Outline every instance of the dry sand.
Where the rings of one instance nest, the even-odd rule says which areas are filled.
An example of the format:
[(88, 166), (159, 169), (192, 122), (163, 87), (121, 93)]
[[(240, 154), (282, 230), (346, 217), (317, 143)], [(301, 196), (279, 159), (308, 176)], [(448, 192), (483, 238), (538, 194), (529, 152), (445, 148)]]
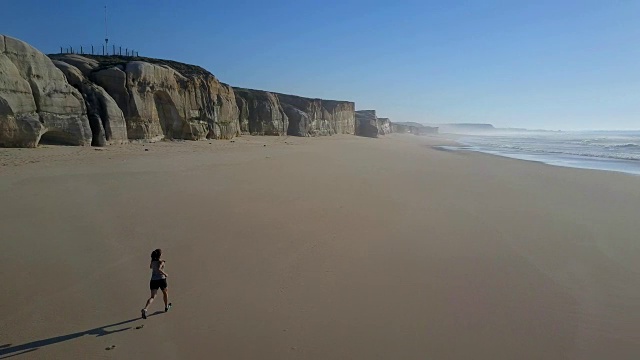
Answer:
[[(474, 153), (440, 151), (429, 147), (443, 140), (396, 135), (377, 140), (346, 136), (311, 139), (295, 138), (243, 137), (235, 141), (135, 144), (103, 149), (49, 146), (36, 149), (0, 149), (0, 273), (2, 277), (0, 328), (0, 358), (111, 359), (456, 359), (639, 359), (640, 351), (640, 176), (556, 167)], [(158, 246), (164, 249), (173, 310), (142, 320), (137, 317), (148, 295), (149, 252)], [(163, 309), (160, 297), (151, 307), (151, 313)]]

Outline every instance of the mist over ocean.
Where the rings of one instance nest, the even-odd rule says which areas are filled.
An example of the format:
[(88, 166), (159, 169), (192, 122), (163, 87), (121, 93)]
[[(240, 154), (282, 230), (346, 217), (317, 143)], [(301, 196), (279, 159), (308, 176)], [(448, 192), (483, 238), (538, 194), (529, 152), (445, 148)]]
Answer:
[(575, 131), (573, 132), (522, 132), (473, 135), (462, 135), (456, 140), (463, 145), (459, 149), (476, 151), (525, 160), (538, 161), (553, 165), (580, 168), (614, 171), (640, 175), (640, 131)]

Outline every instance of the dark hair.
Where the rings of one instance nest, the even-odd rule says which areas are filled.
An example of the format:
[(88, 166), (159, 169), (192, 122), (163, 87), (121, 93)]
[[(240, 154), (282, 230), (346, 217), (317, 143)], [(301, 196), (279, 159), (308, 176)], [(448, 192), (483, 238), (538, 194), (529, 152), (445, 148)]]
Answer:
[(162, 251), (161, 249), (157, 249), (153, 251), (152, 250), (151, 256), (151, 260), (154, 261), (159, 261), (162, 253)]

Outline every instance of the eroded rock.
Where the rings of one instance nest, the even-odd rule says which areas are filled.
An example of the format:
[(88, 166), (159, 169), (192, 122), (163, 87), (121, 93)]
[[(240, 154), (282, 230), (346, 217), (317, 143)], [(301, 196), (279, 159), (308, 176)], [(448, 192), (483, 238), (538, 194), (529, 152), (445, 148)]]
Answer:
[(378, 135), (386, 135), (392, 133), (391, 123), (390, 122), (389, 118), (377, 118)]
[(70, 85), (63, 74), (48, 57), (24, 42), (4, 35), (0, 36), (0, 146), (11, 147), (35, 147), (42, 141), (50, 143), (58, 143), (72, 145), (89, 145), (91, 141), (91, 132), (84, 102), (80, 92)]
[(40, 141), (78, 145), (92, 144), (98, 146), (121, 143), (131, 140), (154, 141), (165, 139), (197, 140), (202, 139), (230, 139), (241, 134), (313, 136), (357, 133), (354, 102), (314, 99), (256, 90), (236, 89), (219, 81), (209, 72), (197, 66), (159, 59), (69, 54), (52, 55), (48, 58), (27, 44), (9, 37), (0, 36), (0, 133), (0, 146), (36, 146)]
[[(147, 61), (130, 61), (125, 58), (84, 55), (99, 63), (89, 75), (89, 79), (105, 90), (123, 112), (126, 121), (127, 135), (130, 140), (155, 141), (165, 139), (199, 140), (207, 138), (229, 139), (240, 134), (240, 126), (238, 122), (238, 109), (235, 96), (231, 87), (218, 81), (212, 74), (199, 67), (173, 62), (151, 59)], [(66, 62), (69, 57), (61, 56), (53, 56), (57, 59)], [(76, 56), (73, 61), (79, 61)]]
[(87, 110), (87, 114), (92, 134), (92, 140), (91, 144), (94, 146), (102, 146), (114, 144), (120, 144), (128, 142), (125, 118), (121, 110), (118, 106), (113, 98), (101, 87), (87, 80), (79, 69), (72, 65), (61, 61), (53, 60), (54, 65), (60, 69), (66, 77), (68, 82), (82, 93)]
[(255, 135), (281, 135), (304, 136), (323, 136), (337, 134), (355, 134), (355, 119), (354, 110), (356, 105), (352, 102), (327, 100), (306, 98), (297, 96), (250, 89), (234, 88), (236, 95), (236, 101), (240, 110), (240, 125), (243, 133)]
[(356, 135), (366, 137), (377, 138), (379, 134), (378, 123), (375, 110), (360, 110), (355, 112), (356, 126)]
[(289, 120), (282, 107), (278, 97), (273, 93), (265, 91), (238, 88), (234, 88), (236, 99), (239, 109), (239, 115), (242, 132), (253, 135), (286, 135), (289, 124)]
[(288, 135), (301, 136), (323, 136), (337, 134), (355, 134), (355, 104), (351, 102), (316, 99), (306, 98), (292, 95), (282, 94), (277, 94), (284, 109), (289, 118), (289, 122)]

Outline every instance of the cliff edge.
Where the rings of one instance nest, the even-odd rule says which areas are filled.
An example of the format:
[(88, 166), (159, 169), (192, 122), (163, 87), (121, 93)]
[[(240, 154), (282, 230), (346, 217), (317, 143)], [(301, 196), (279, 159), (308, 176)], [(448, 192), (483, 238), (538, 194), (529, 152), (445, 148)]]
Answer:
[(229, 139), (242, 134), (258, 135), (323, 136), (342, 134), (376, 137), (393, 132), (393, 127), (389, 119), (376, 117), (374, 110), (356, 112), (354, 102), (303, 97), (266, 91), (232, 87), (219, 81), (214, 75), (201, 67), (168, 60), (140, 57), (67, 54), (45, 55), (26, 43), (0, 34), (0, 147), (35, 147), (41, 142), (61, 144), (103, 146), (134, 141)]

